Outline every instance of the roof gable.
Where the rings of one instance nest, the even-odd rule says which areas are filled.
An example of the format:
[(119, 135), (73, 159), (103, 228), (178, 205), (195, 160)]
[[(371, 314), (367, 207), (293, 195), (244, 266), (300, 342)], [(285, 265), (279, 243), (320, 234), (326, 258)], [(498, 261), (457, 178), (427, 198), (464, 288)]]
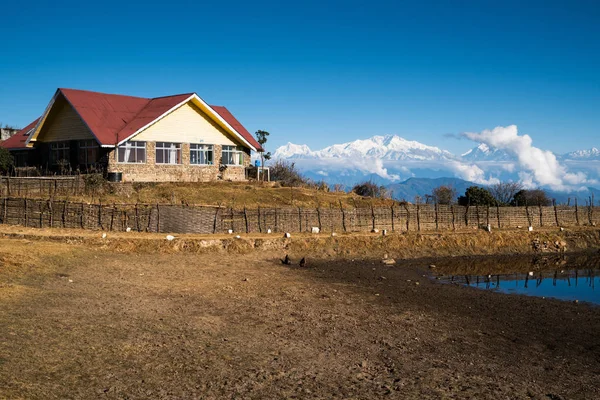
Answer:
[(247, 145), (253, 150), (257, 150), (261, 148), (253, 137), (225, 107), (219, 106), (210, 106), (194, 93), (182, 94), (149, 99), (145, 98), (60, 88), (55, 95), (36, 127), (29, 140), (35, 141), (48, 114), (58, 96), (62, 95), (78, 114), (102, 146), (107, 147), (122, 143), (188, 102), (192, 101), (203, 109), (216, 122)]
[(24, 150), (27, 149), (26, 142), (30, 134), (36, 126), (41, 117), (40, 117), (33, 121), (25, 127), (9, 138), (4, 141), (0, 143), (0, 146), (10, 150), (15, 150), (20, 149)]

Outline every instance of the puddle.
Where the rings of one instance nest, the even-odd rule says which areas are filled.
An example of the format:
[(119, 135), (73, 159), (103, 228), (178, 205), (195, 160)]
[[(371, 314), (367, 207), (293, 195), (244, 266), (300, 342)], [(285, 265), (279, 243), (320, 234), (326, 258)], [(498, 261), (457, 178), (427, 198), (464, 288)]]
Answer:
[[(447, 264), (435, 275), (439, 282), (465, 285), (479, 289), (541, 297), (548, 297), (568, 301), (577, 301), (593, 303), (600, 305), (600, 257), (596, 255), (580, 255), (571, 257), (538, 257), (525, 259), (521, 257), (512, 259), (508, 257), (490, 261), (490, 259), (480, 260), (473, 259), (465, 260), (456, 260), (456, 265)], [(511, 267), (519, 271), (510, 272)], [(482, 269), (487, 270), (486, 274), (481, 273)], [(475, 274), (468, 274), (471, 270)]]

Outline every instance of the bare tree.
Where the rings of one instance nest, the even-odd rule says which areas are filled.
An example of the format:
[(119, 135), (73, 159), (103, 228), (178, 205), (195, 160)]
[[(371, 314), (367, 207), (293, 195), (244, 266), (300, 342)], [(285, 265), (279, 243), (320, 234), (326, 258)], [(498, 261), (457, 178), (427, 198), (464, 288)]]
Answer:
[(489, 191), (499, 204), (504, 205), (510, 204), (514, 197), (516, 193), (523, 189), (522, 183), (510, 181), (508, 182), (500, 182), (489, 187)]
[(449, 205), (453, 203), (456, 199), (457, 194), (456, 189), (451, 186), (447, 185), (443, 185), (433, 189), (431, 197), (437, 204)]

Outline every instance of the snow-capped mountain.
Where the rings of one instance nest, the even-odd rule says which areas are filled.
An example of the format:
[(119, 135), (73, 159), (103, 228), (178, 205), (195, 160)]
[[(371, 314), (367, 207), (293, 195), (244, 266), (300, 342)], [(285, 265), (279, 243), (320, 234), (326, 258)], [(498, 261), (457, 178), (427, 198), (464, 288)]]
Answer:
[(451, 153), (433, 146), (428, 146), (416, 141), (410, 141), (396, 135), (389, 135), (385, 136), (374, 136), (370, 138), (341, 144), (337, 144), (312, 152), (308, 146), (290, 143), (277, 149), (273, 155), (273, 158), (291, 159), (304, 158), (362, 158), (386, 160), (451, 160), (457, 158)]
[(487, 144), (481, 143), (476, 147), (462, 154), (461, 158), (466, 161), (511, 161), (515, 160), (515, 156), (503, 150), (495, 148), (490, 148)]
[(594, 147), (586, 150), (580, 150), (564, 154), (560, 158), (567, 160), (600, 160), (600, 150)]
[[(515, 154), (480, 143), (472, 149), (461, 155), (455, 155), (445, 150), (415, 141), (410, 141), (396, 135), (387, 135), (368, 138), (340, 144), (336, 144), (317, 150), (312, 150), (306, 145), (289, 143), (277, 149), (273, 154), (273, 158), (293, 161), (298, 169), (306, 176), (318, 181), (323, 180), (332, 184), (339, 183), (349, 186), (368, 179), (381, 184), (397, 183), (410, 178), (429, 178), (433, 179), (452, 177), (484, 185), (488, 185), (502, 181), (531, 179), (532, 165), (537, 168), (537, 163), (528, 160), (524, 161)], [(589, 185), (599, 181), (600, 171), (600, 150), (593, 148), (556, 156), (556, 160), (562, 165), (561, 171), (569, 171), (568, 181), (579, 180)]]

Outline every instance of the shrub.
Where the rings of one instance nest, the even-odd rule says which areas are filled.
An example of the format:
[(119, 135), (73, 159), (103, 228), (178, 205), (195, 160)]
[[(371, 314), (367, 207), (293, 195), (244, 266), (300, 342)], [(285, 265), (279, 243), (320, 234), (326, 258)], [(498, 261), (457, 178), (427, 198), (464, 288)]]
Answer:
[(352, 188), (352, 192), (364, 197), (384, 198), (388, 194), (384, 186), (379, 186), (371, 181), (366, 181), (356, 185)]
[(548, 206), (552, 205), (552, 201), (544, 190), (540, 189), (535, 189), (533, 190), (521, 190), (516, 193), (511, 201), (511, 205), (516, 206), (534, 205), (537, 206)]
[(432, 190), (432, 194), (431, 196), (436, 204), (448, 205), (452, 204), (456, 198), (456, 190), (452, 186), (442, 185)]
[(302, 186), (307, 185), (311, 183), (309, 179), (305, 178), (295, 167), (295, 163), (291, 163), (283, 160), (277, 160), (274, 165), (270, 167), (270, 172), (271, 180), (279, 182), (283, 186)]
[(10, 152), (7, 149), (0, 147), (0, 172), (5, 174), (9, 172), (12, 168), (14, 163), (14, 159)]
[(496, 200), (489, 191), (483, 188), (475, 186), (470, 186), (466, 191), (464, 196), (459, 196), (458, 201), (459, 205), (465, 206), (470, 205), (489, 206), (493, 206), (497, 204)]

